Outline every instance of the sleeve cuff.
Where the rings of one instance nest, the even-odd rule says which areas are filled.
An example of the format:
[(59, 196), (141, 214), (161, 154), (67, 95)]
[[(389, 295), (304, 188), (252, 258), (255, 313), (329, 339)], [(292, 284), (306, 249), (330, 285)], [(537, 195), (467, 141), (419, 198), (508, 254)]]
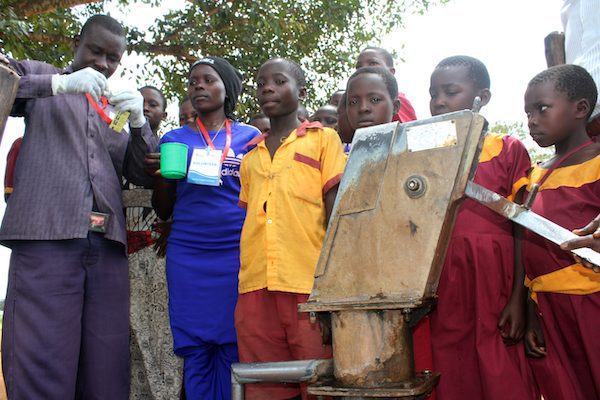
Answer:
[(335, 186), (340, 183), (343, 174), (341, 173), (328, 180), (324, 186), (322, 191), (323, 195), (324, 195)]

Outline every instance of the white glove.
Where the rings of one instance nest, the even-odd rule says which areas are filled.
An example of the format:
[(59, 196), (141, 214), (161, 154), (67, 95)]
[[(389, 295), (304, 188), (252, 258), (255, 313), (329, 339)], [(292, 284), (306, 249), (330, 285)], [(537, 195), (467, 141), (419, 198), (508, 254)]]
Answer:
[(143, 112), (144, 100), (140, 92), (136, 90), (125, 90), (113, 95), (111, 95), (108, 100), (110, 104), (113, 104), (118, 111), (129, 111), (130, 113), (129, 123), (131, 128), (140, 128), (147, 122)]
[(89, 93), (95, 101), (99, 101), (101, 96), (108, 86), (107, 80), (104, 75), (90, 67), (83, 68), (70, 74), (58, 75), (52, 75), (52, 91), (53, 95)]

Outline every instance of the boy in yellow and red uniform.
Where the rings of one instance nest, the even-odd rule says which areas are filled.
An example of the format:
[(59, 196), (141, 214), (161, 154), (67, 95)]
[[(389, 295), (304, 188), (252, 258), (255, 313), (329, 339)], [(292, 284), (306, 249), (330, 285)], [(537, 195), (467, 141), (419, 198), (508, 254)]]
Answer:
[[(336, 132), (317, 123), (299, 122), (296, 116), (299, 101), (305, 94), (304, 74), (296, 63), (283, 59), (271, 59), (259, 69), (257, 96), (263, 112), (270, 118), (271, 130), (249, 143), (258, 145), (243, 158), (240, 172), (241, 188), (239, 205), (247, 209), (240, 243), (241, 267), (239, 278), (239, 295), (235, 318), (241, 362), (264, 362), (326, 358), (331, 356), (331, 347), (323, 345), (319, 325), (310, 323), (307, 314), (298, 312), (297, 305), (306, 302), (313, 285), (315, 270), (325, 233), (326, 226), (345, 165), (345, 159), (340, 139)], [(280, 399), (301, 398), (298, 385), (247, 385), (247, 399)]]

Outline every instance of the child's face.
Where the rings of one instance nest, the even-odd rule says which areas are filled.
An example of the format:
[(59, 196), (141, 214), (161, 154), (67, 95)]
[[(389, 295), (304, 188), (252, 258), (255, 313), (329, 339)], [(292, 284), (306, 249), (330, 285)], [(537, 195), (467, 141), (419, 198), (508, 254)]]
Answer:
[(143, 107), (144, 116), (147, 118), (152, 131), (156, 132), (161, 122), (166, 116), (166, 112), (164, 111), (164, 107), (163, 100), (159, 93), (155, 90), (150, 88), (146, 88), (139, 90), (144, 99), (144, 109)]
[(256, 118), (251, 121), (250, 124), (254, 126), (258, 129), (263, 133), (269, 130), (270, 130), (270, 121), (267, 117), (263, 117), (261, 118)]
[(324, 127), (328, 127), (333, 129), (337, 129), (337, 108), (332, 105), (326, 105), (321, 107), (314, 113), (310, 119), (312, 121), (317, 121), (321, 123)]
[(365, 73), (355, 77), (348, 83), (347, 94), (347, 111), (348, 121), (352, 129), (356, 129), (391, 122), (394, 114), (394, 103), (383, 80), (379, 75), (371, 73)]
[(340, 103), (340, 101), (345, 91), (343, 90), (339, 90), (335, 92), (334, 92), (331, 97), (328, 103), (338, 107)]
[(279, 116), (288, 115), (292, 113), (297, 114), (299, 102), (304, 96), (305, 88), (298, 85), (296, 80), (289, 70), (288, 66), (283, 61), (269, 61), (260, 68), (257, 78), (257, 98), (260, 106), (264, 114), (271, 118)]
[(188, 84), (188, 95), (191, 101), (192, 106), (196, 111), (197, 114), (202, 114), (212, 112), (223, 108), (226, 94), (224, 84), (217, 72), (213, 68), (208, 65), (200, 64), (193, 68), (190, 74)]
[(191, 100), (186, 100), (180, 105), (179, 112), (179, 125), (183, 127), (185, 125), (193, 125), (195, 117), (196, 117), (196, 113), (193, 107), (192, 108)]
[(386, 64), (386, 60), (383, 54), (379, 51), (375, 49), (367, 49), (360, 53), (358, 57), (356, 65), (356, 69), (359, 69), (363, 67), (380, 67), (388, 69), (393, 75), (395, 72), (395, 68), (391, 67)]
[(541, 147), (547, 147), (561, 142), (570, 136), (578, 127), (582, 123), (581, 118), (577, 118), (577, 101), (570, 100), (565, 92), (555, 91), (555, 83), (552, 80), (528, 87), (525, 93), (525, 110), (528, 120), (528, 125), (532, 139)]
[(74, 60), (72, 66), (75, 71), (88, 67), (91, 67), (104, 75), (108, 78), (113, 74), (119, 65), (123, 54), (126, 49), (126, 45), (125, 38), (116, 34), (97, 24), (89, 27), (84, 36), (77, 36), (74, 41), (75, 51)]
[(482, 99), (482, 105), (486, 105), (490, 98), (483, 91), (476, 88), (474, 82), (468, 75), (468, 69), (464, 66), (447, 66), (449, 67), (436, 68), (431, 76), (429, 92), (431, 97), (430, 102), (430, 111), (432, 116), (468, 109), (472, 108), (475, 97), (479, 95)]

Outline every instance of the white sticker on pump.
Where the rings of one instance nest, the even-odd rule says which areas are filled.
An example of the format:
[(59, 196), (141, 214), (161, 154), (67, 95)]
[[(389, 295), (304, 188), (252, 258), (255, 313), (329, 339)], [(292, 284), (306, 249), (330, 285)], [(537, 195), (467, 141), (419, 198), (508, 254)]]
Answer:
[(421, 125), (411, 126), (406, 129), (408, 151), (413, 152), (437, 148), (453, 146), (457, 144), (457, 134), (456, 125), (452, 119), (447, 121), (444, 121)]

